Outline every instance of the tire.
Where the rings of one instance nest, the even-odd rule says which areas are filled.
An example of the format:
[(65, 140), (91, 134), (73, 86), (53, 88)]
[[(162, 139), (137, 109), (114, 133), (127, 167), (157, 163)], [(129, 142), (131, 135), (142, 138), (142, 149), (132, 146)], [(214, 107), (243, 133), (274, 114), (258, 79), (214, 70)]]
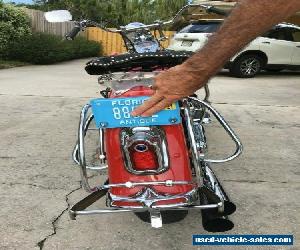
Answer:
[(236, 59), (230, 69), (230, 72), (233, 76), (241, 78), (251, 78), (255, 76), (261, 71), (263, 64), (263, 60), (260, 56), (253, 54), (246, 54), (248, 55), (243, 55)]

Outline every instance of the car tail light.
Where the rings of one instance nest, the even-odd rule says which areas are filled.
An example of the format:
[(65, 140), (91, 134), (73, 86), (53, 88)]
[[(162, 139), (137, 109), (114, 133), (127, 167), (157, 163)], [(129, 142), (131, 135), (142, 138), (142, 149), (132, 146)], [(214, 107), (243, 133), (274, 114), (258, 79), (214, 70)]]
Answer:
[(169, 161), (167, 149), (167, 144), (165, 135), (163, 129), (155, 126), (151, 127), (144, 127), (126, 128), (122, 129), (121, 134), (121, 138), (122, 150), (125, 161), (125, 166), (128, 171), (134, 174), (158, 174), (163, 172), (167, 170), (169, 166)]
[(130, 156), (132, 163), (132, 165), (133, 169), (141, 171), (148, 170), (157, 170), (158, 168), (158, 163), (156, 153), (154, 147), (145, 142), (140, 142), (135, 145), (131, 146), (130, 152)]

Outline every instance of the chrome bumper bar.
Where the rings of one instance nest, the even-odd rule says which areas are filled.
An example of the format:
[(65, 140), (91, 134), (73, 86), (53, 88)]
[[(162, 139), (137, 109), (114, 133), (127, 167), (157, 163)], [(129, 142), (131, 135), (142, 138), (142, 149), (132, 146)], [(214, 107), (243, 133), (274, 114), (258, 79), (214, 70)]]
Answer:
[[(79, 215), (86, 215), (101, 214), (112, 213), (135, 212), (156, 211), (175, 210), (204, 209), (211, 209), (215, 208), (220, 212), (224, 206), (223, 201), (219, 201), (218, 203), (214, 204), (210, 204), (200, 205), (192, 204), (193, 200), (189, 199), (189, 195), (190, 196), (197, 193), (198, 189), (196, 188), (185, 194), (170, 196), (165, 197), (161, 196), (154, 198), (150, 198), (146, 201), (147, 198), (142, 196), (144, 193), (139, 195), (135, 198), (125, 197), (113, 197), (113, 201), (122, 201), (139, 202), (144, 205), (139, 206), (125, 207), (111, 207), (92, 210), (84, 210), (95, 202), (103, 197), (105, 197), (108, 191), (108, 188), (104, 188), (95, 191), (85, 198), (76, 204), (69, 210), (69, 214), (72, 220)], [(187, 198), (188, 202), (184, 204), (183, 203), (164, 205), (152, 205), (156, 202), (161, 201), (167, 201), (167, 200), (183, 198), (183, 197)]]
[[(232, 160), (239, 156), (242, 153), (243, 147), (238, 137), (233, 130), (219, 112), (206, 102), (201, 100), (194, 97), (190, 97), (187, 99), (198, 103), (203, 106), (211, 112), (221, 125), (224, 129), (226, 132), (234, 142), (236, 147), (235, 152), (231, 155), (223, 159), (207, 159), (203, 158), (200, 160), (209, 163), (224, 163)], [(186, 103), (185, 105), (185, 113), (188, 118), (188, 128), (189, 132), (191, 135), (192, 138), (193, 136), (192, 129), (192, 125), (193, 121), (190, 118), (188, 108)], [(190, 140), (194, 142), (194, 139)]]
[(196, 209), (200, 210), (205, 209), (209, 209), (218, 208), (222, 206), (222, 204), (210, 204), (206, 205), (200, 205), (188, 206), (182, 207), (184, 206), (172, 207), (165, 207), (165, 208), (161, 206), (160, 207), (146, 208), (130, 208), (132, 209), (116, 208), (117, 207), (109, 208), (92, 210), (80, 211), (76, 211), (70, 210), (70, 215), (72, 219), (79, 215), (92, 215), (101, 214), (114, 213), (133, 212), (142, 212), (154, 210), (159, 209), (160, 211), (173, 210), (183, 210)]

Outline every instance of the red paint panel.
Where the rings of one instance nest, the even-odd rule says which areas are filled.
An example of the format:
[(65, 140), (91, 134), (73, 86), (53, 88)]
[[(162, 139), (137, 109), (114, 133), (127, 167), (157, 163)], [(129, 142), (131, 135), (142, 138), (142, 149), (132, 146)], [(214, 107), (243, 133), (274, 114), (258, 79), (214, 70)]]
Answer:
[[(107, 156), (109, 179), (110, 183), (140, 182), (159, 181), (171, 180), (178, 181), (192, 181), (192, 176), (184, 132), (182, 125), (180, 124), (176, 125), (161, 126), (165, 131), (169, 156), (169, 169), (163, 173), (155, 175), (135, 175), (127, 171), (124, 165), (124, 161), (121, 149), (120, 136), (121, 128), (109, 129), (105, 129), (105, 140)], [(178, 194), (185, 193), (193, 189), (194, 185), (175, 185), (171, 187), (161, 186), (153, 186), (153, 189), (160, 194), (166, 195), (169, 194)], [(133, 196), (145, 187), (140, 186), (133, 188), (112, 188), (110, 193), (120, 196)], [(119, 97), (134, 96), (143, 96), (150, 95), (154, 92), (151, 89), (143, 87), (136, 87)], [(116, 97), (112, 93), (111, 98)]]

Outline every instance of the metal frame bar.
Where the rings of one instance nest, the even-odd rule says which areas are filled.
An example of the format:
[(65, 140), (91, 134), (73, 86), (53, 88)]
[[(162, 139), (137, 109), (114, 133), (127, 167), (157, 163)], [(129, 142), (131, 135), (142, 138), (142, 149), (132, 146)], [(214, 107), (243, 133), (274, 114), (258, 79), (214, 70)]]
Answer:
[(74, 211), (70, 210), (69, 212), (71, 216), (84, 215), (103, 214), (108, 213), (114, 213), (133, 212), (138, 212), (151, 211), (151, 210), (159, 208), (160, 211), (175, 210), (180, 210), (199, 209), (197, 210), (207, 209), (220, 208), (218, 207), (222, 206), (220, 202), (219, 204), (198, 205), (189, 206), (183, 207), (184, 206), (172, 207), (164, 207), (158, 206), (160, 207), (146, 208), (134, 208), (130, 209), (118, 208), (109, 208), (92, 210)]
[[(85, 137), (88, 130), (97, 130), (99, 133), (99, 154), (100, 152), (99, 158), (101, 166), (86, 166), (87, 169), (95, 171), (99, 171), (107, 169), (108, 167), (109, 166), (105, 165), (106, 159), (105, 161), (104, 142), (104, 132), (102, 128), (93, 129), (89, 129), (89, 126), (91, 122), (94, 118), (94, 115), (92, 114), (88, 116), (88, 118), (85, 117), (85, 121), (83, 122), (84, 126), (84, 130), (82, 134), (83, 135), (83, 139), (82, 140), (84, 144), (84, 137)], [(80, 159), (79, 152), (79, 147), (78, 140), (74, 148), (72, 155), (73, 160), (76, 164), (80, 166), (79, 157)], [(84, 158), (85, 156), (85, 152), (83, 152), (84, 154)], [(88, 110), (90, 107), (89, 105)]]
[[(200, 209), (198, 210), (207, 209), (211, 209), (215, 208), (219, 211), (223, 211), (224, 203), (222, 200), (213, 204), (195, 205), (196, 200), (193, 200), (191, 197), (198, 193), (198, 188), (195, 188), (190, 191), (184, 194), (171, 196), (166, 196), (162, 198), (151, 189), (154, 193), (155, 198), (148, 198), (148, 200), (145, 199), (147, 195), (145, 197), (146, 192), (145, 191), (141, 193), (135, 198), (130, 198), (129, 201), (138, 202), (142, 204), (141, 206), (119, 207), (113, 206), (108, 208), (104, 208), (92, 210), (73, 210), (74, 207), (78, 206), (78, 204), (74, 205), (69, 211), (69, 215), (73, 220), (78, 215), (86, 215), (101, 214), (112, 213), (135, 212), (143, 212), (147, 211), (151, 213), (155, 212), (160, 213), (160, 211), (173, 210), (179, 210)], [(156, 201), (160, 201), (173, 199), (177, 199), (180, 198), (186, 198), (186, 202), (166, 205), (155, 205)], [(92, 196), (97, 192), (101, 192), (109, 188), (104, 188), (99, 190), (98, 190), (91, 194)], [(83, 206), (86, 208), (96, 201), (93, 197), (90, 204)], [(124, 197), (122, 199), (118, 199), (114, 201), (128, 201), (128, 198)], [(97, 198), (99, 199), (102, 198), (106, 192), (105, 192)], [(150, 190), (150, 188), (146, 188), (147, 190)]]
[[(234, 142), (236, 146), (235, 152), (231, 155), (223, 159), (218, 160), (212, 159), (207, 159), (203, 158), (202, 160), (205, 162), (210, 163), (224, 163), (232, 160), (239, 156), (242, 153), (243, 149), (242, 143), (240, 141), (238, 137), (226, 121), (216, 109), (215, 109), (209, 104), (204, 101), (198, 99), (194, 97), (188, 97), (188, 99), (199, 103), (208, 109), (215, 117), (222, 126), (226, 132)], [(193, 132), (191, 125), (188, 128), (189, 134), (192, 134)], [(189, 116), (189, 111), (185, 109), (186, 116), (190, 117)], [(192, 122), (190, 118), (188, 122), (188, 123), (192, 124)], [(192, 140), (192, 144), (194, 143)]]
[(164, 181), (159, 181), (141, 182), (130, 182), (122, 183), (110, 184), (106, 184), (96, 187), (99, 189), (107, 189), (113, 187), (122, 187), (133, 188), (137, 186), (157, 185), (163, 185), (168, 187), (172, 187), (174, 185), (192, 185), (195, 183), (186, 181), (179, 181), (168, 180)]
[[(107, 165), (103, 166), (91, 167), (87, 167), (86, 163), (85, 152), (85, 145), (84, 141), (86, 133), (88, 129), (88, 127), (93, 117), (90, 115), (88, 118), (88, 112), (91, 107), (91, 105), (90, 104), (86, 104), (83, 108), (81, 112), (79, 125), (78, 132), (78, 140), (77, 144), (73, 153), (73, 156), (77, 156), (80, 167), (80, 172), (82, 181), (82, 185), (87, 192), (93, 192), (97, 190), (97, 187), (91, 187), (89, 184), (87, 174), (87, 169), (96, 170), (102, 170), (107, 168), (108, 166)], [(103, 146), (104, 145), (101, 146), (100, 144), (100, 150)], [(78, 151), (76, 154), (76, 147)], [(102, 140), (100, 140), (101, 144)]]

